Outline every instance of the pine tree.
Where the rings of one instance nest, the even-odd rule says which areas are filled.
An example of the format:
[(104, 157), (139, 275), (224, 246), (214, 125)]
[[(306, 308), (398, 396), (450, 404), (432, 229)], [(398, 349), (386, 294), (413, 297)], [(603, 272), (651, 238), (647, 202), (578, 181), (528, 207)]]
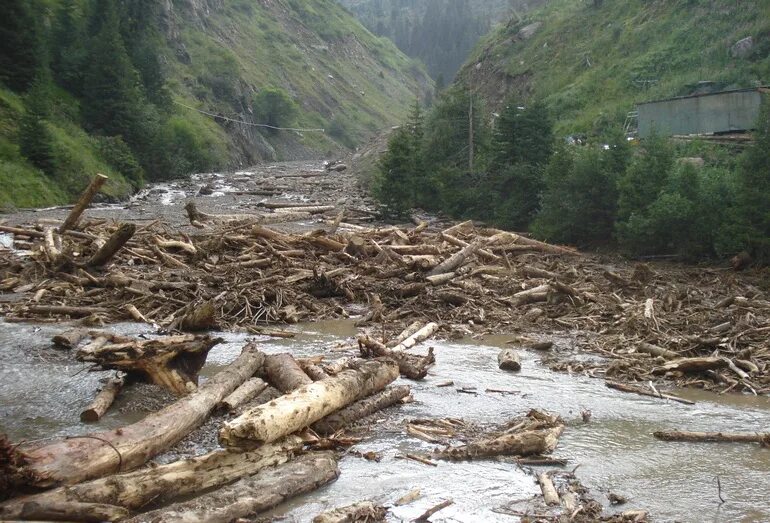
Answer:
[(541, 166), (547, 164), (553, 149), (553, 125), (546, 107), (542, 102), (537, 101), (526, 107), (520, 107), (516, 100), (511, 99), (507, 103), (496, 123), (493, 141), (494, 161), (497, 166), (502, 167), (516, 163), (523, 163)]
[(378, 167), (378, 175), (374, 187), (374, 195), (385, 207), (387, 216), (396, 218), (404, 216), (413, 205), (414, 151), (413, 144), (413, 136), (405, 127), (396, 130), (390, 138), (387, 151), (381, 158)]
[(2, 12), (0, 19), (0, 81), (12, 89), (18, 91), (26, 91), (34, 81), (37, 70), (40, 64), (39, 55), (41, 50), (39, 25), (34, 15), (38, 5), (37, 0), (4, 0)]
[(83, 91), (84, 98), (83, 111), (88, 128), (109, 135), (122, 135), (130, 145), (141, 140), (141, 126), (138, 120), (144, 103), (138, 74), (132, 65), (122, 40), (117, 12), (110, 0), (97, 0), (91, 16), (99, 19), (90, 21), (89, 26), (99, 28), (88, 47), (87, 66)]
[(61, 4), (56, 14), (53, 26), (52, 39), (50, 47), (52, 60), (51, 66), (57, 82), (77, 96), (82, 93), (83, 79), (83, 72), (86, 56), (85, 39), (82, 15), (77, 0), (65, 0)]
[(53, 150), (53, 139), (45, 121), (49, 116), (52, 85), (49, 72), (45, 69), (41, 69), (38, 73), (24, 100), (25, 112), (20, 121), (19, 126), (18, 137), (21, 154), (27, 158), (31, 163), (49, 175), (54, 174), (55, 165)]

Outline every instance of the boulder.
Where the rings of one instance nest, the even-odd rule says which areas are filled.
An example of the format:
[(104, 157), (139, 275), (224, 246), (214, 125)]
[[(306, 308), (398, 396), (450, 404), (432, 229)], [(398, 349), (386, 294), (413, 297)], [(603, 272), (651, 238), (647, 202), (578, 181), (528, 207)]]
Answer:
[(734, 58), (744, 58), (749, 55), (752, 50), (754, 46), (754, 42), (753, 37), (750, 36), (740, 40), (733, 45), (730, 49), (730, 55)]

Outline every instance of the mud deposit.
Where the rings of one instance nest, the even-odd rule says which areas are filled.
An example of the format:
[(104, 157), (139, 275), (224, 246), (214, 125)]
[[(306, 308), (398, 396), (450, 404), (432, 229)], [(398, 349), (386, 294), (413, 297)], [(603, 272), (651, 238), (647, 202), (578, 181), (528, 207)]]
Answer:
[[(568, 459), (567, 471), (577, 467), (577, 475), (597, 499), (607, 504), (606, 492), (620, 494), (631, 500), (621, 509), (638, 508), (650, 511), (655, 521), (770, 521), (766, 495), (770, 487), (770, 451), (754, 445), (718, 445), (665, 443), (654, 440), (651, 432), (662, 429), (732, 430), (766, 426), (770, 416), (770, 401), (766, 398), (719, 395), (694, 391), (680, 391), (681, 395), (697, 402), (693, 407), (606, 390), (601, 380), (552, 372), (539, 364), (539, 354), (528, 352), (522, 354), (523, 371), (510, 374), (497, 369), (497, 349), (511, 337), (500, 335), (479, 340), (433, 341), (415, 351), (422, 353), (430, 346), (435, 348), (437, 363), (423, 382), (410, 382), (415, 402), (386, 410), (358, 426), (364, 440), (350, 450), (378, 453), (380, 463), (367, 461), (350, 453), (341, 460), (341, 478), (326, 488), (282, 506), (272, 514), (284, 521), (306, 522), (322, 510), (367, 499), (389, 505), (412, 489), (420, 489), (422, 497), (409, 505), (391, 508), (390, 521), (408, 521), (447, 498), (456, 502), (432, 518), (436, 522), (518, 521), (506, 512), (536, 510), (539, 489), (530, 469), (507, 459), (470, 462), (437, 462), (437, 468), (398, 458), (408, 452), (428, 455), (437, 447), (406, 435), (405, 421), (417, 418), (458, 418), (484, 426), (498, 424), (536, 407), (560, 414), (568, 423), (554, 456)], [(34, 326), (0, 322), (0, 429), (16, 440), (31, 440), (84, 433), (97, 427), (81, 425), (78, 412), (89, 403), (104, 373), (89, 373), (84, 365), (75, 363), (68, 354), (51, 348), (50, 337), (67, 326), (63, 325)], [(295, 339), (261, 339), (261, 347), (268, 353), (289, 351), (298, 356), (324, 354), (331, 358), (345, 355), (328, 351), (356, 334), (352, 322), (335, 321), (297, 326)], [(148, 393), (157, 394), (157, 389), (130, 386), (97, 428), (116, 427), (131, 422), (168, 401), (168, 397), (148, 398)], [(159, 462), (211, 450), (219, 423), (210, 423), (171, 452), (157, 458)], [(211, 351), (203, 376), (211, 375), (238, 355), (246, 337), (225, 333), (226, 342)], [(117, 333), (133, 335), (149, 332), (145, 325), (123, 324), (114, 326)], [(720, 477), (725, 504), (719, 504), (715, 477)], [(580, 413), (589, 409), (592, 414), (590, 423), (583, 423)], [(449, 387), (436, 387), (450, 380), (455, 383)], [(509, 393), (489, 392), (491, 388)]]

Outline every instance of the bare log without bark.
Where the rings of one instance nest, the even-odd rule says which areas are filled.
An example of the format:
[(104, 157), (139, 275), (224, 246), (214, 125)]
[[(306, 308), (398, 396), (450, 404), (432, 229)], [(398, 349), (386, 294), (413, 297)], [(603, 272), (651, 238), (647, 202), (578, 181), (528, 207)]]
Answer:
[(423, 379), (427, 374), (429, 367), (435, 363), (435, 358), (432, 347), (427, 356), (423, 357), (407, 353), (403, 351), (388, 348), (383, 344), (366, 335), (360, 335), (358, 338), (359, 345), (363, 356), (366, 357), (376, 356), (389, 358), (395, 360), (398, 364), (401, 375), (410, 379), (419, 380)]
[(62, 225), (59, 228), (59, 232), (61, 233), (76, 226), (82, 214), (90, 204), (94, 197), (109, 178), (101, 174), (97, 174), (91, 182), (69, 214)]
[(314, 490), (336, 479), (339, 475), (336, 460), (332, 453), (314, 453), (299, 457), (293, 461), (268, 470), (264, 470), (257, 475), (242, 479), (231, 485), (189, 501), (144, 514), (128, 520), (129, 523), (149, 522), (156, 523), (186, 523), (195, 522), (218, 523), (230, 523), (241, 518), (251, 517), (274, 507), (294, 497)]
[(298, 389), (306, 385), (312, 384), (313, 380), (305, 373), (291, 354), (287, 353), (267, 356), (265, 360), (265, 370), (268, 381), (275, 387), (284, 393), (288, 393)]
[(409, 386), (397, 386), (385, 390), (381, 392), (360, 400), (312, 425), (311, 428), (320, 435), (330, 435), (350, 424), (380, 411), (397, 403), (409, 395), (411, 390)]
[(259, 406), (246, 412), (236, 419), (226, 423), (220, 434), (220, 442), (227, 447), (273, 442), (287, 435), (307, 427), (326, 416), (360, 399), (380, 391), (399, 376), (398, 367), (393, 361), (366, 361), (354, 369), (344, 370), (334, 377), (310, 384), (275, 400), (266, 405)]
[(93, 423), (99, 420), (107, 411), (112, 404), (125, 383), (124, 377), (117, 377), (109, 380), (90, 405), (81, 413), (80, 418), (81, 422)]
[(219, 409), (231, 412), (253, 399), (267, 388), (268, 384), (260, 378), (251, 378), (239, 387), (219, 404)]
[(624, 392), (650, 397), (669, 400), (688, 405), (694, 405), (695, 402), (671, 395), (660, 393), (656, 393), (643, 387), (634, 385), (607, 381), (605, 384), (608, 388)]
[(204, 336), (184, 335), (152, 340), (120, 340), (116, 343), (97, 345), (87, 345), (77, 352), (77, 360), (96, 364), (105, 369), (124, 371), (161, 386), (178, 395), (188, 394), (197, 388), (198, 374), (205, 363), (209, 351), (223, 339)]
[(134, 511), (152, 502), (157, 503), (167, 502), (179, 497), (192, 495), (225, 485), (243, 477), (253, 475), (265, 468), (286, 463), (294, 453), (302, 450), (303, 444), (299, 437), (292, 436), (277, 443), (266, 445), (249, 452), (236, 452), (221, 450), (190, 459), (181, 460), (165, 465), (150, 467), (129, 473), (111, 476), (12, 500), (0, 505), (0, 517), (7, 519), (18, 519), (25, 504), (31, 502), (46, 504), (72, 502), (116, 505)]
[(464, 264), (466, 260), (476, 252), (480, 246), (479, 242), (474, 242), (453, 255), (429, 272), (429, 276), (436, 276), (451, 272)]
[(31, 475), (30, 486), (45, 488), (66, 484), (74, 484), (113, 473), (137, 468), (157, 454), (171, 447), (204, 422), (216, 405), (256, 372), (263, 365), (264, 357), (254, 344), (249, 344), (235, 361), (204, 384), (198, 391), (155, 413), (134, 424), (118, 429), (59, 440), (46, 445), (20, 448), (27, 458), (26, 468)]
[(659, 356), (669, 360), (680, 358), (680, 355), (677, 353), (664, 348), (659, 347), (648, 343), (640, 343), (637, 349), (640, 352), (646, 353), (655, 356)]
[(770, 433), (733, 433), (711, 432), (664, 431), (658, 431), (653, 434), (655, 438), (665, 441), (688, 442), (705, 442), (728, 443), (758, 443), (764, 447), (770, 447)]
[(696, 358), (683, 358), (672, 361), (662, 366), (652, 369), (653, 374), (664, 374), (668, 372), (699, 373), (710, 370), (715, 370), (724, 368), (728, 366), (728, 362), (723, 358), (717, 357), (700, 357)]
[(93, 267), (101, 267), (107, 264), (128, 241), (132, 238), (136, 231), (136, 225), (132, 224), (122, 224), (113, 234), (103, 246), (92, 256), (87, 265)]
[(385, 521), (385, 517), (387, 513), (387, 509), (370, 501), (366, 501), (352, 505), (331, 510), (318, 515), (313, 519), (313, 523), (353, 523), (358, 522), (375, 523)]
[(498, 364), (500, 369), (504, 370), (517, 371), (521, 371), (521, 366), (520, 359), (518, 354), (515, 350), (511, 349), (502, 349), (498, 355)]
[(439, 325), (436, 323), (429, 323), (423, 327), (400, 343), (393, 347), (393, 351), (404, 351), (411, 348), (432, 336), (434, 334), (439, 330)]
[(538, 475), (538, 482), (541, 488), (546, 505), (553, 506), (560, 504), (560, 499), (552, 480), (547, 473), (542, 473)]

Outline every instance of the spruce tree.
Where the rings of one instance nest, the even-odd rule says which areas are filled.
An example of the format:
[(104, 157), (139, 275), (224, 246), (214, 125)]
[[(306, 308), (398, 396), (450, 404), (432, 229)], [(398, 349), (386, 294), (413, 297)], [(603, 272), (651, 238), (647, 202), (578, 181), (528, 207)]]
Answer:
[(375, 181), (374, 190), (374, 195), (386, 208), (386, 216), (395, 218), (402, 217), (413, 206), (413, 189), (412, 182), (414, 175), (414, 161), (413, 136), (406, 128), (402, 127), (394, 132), (389, 141), (386, 153), (382, 156), (378, 165), (378, 177)]
[(49, 72), (42, 68), (38, 73), (24, 100), (25, 112), (19, 123), (18, 137), (20, 152), (34, 165), (49, 175), (54, 174), (55, 165), (53, 150), (53, 139), (45, 121), (49, 116), (52, 85)]
[(82, 13), (81, 14), (77, 0), (64, 0), (57, 11), (53, 26), (51, 45), (51, 56), (52, 60), (51, 67), (58, 83), (74, 94), (78, 95), (82, 94), (83, 72), (86, 57), (85, 38)]
[(28, 89), (34, 81), (38, 67), (41, 63), (39, 59), (41, 50), (39, 25), (34, 15), (38, 5), (37, 0), (4, 0), (2, 12), (0, 19), (0, 81), (12, 89), (20, 92)]

